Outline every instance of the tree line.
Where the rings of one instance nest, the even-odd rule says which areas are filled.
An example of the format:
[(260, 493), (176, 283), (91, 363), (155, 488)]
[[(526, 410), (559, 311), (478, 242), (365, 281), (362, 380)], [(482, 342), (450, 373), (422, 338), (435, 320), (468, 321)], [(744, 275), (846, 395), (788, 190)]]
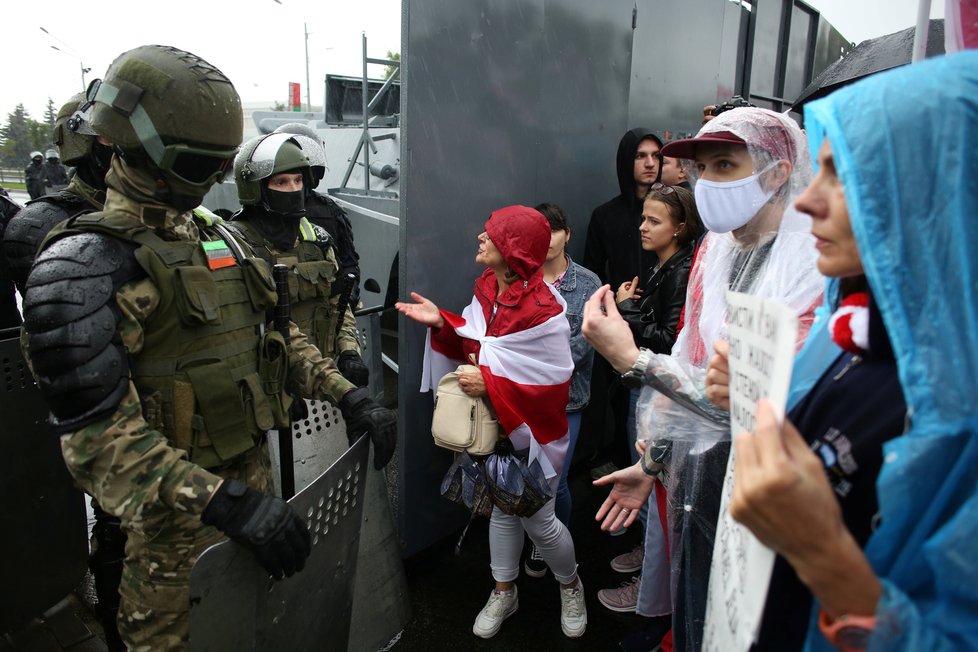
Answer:
[(0, 128), (0, 164), (4, 167), (22, 168), (28, 164), (30, 152), (35, 150), (43, 152), (47, 149), (54, 147), (52, 140), (52, 130), (57, 114), (57, 110), (51, 98), (48, 98), (47, 106), (42, 120), (36, 120), (30, 116), (23, 104), (17, 104), (13, 111), (8, 114), (6, 120)]

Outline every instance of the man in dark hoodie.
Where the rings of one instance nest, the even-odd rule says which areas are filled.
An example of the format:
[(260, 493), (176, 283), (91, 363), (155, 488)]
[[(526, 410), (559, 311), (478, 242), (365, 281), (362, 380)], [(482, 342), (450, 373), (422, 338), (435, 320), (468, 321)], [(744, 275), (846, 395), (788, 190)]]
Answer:
[[(617, 288), (624, 282), (640, 276), (658, 262), (655, 254), (642, 250), (639, 229), (642, 219), (643, 200), (650, 186), (658, 180), (661, 172), (661, 140), (647, 128), (634, 128), (625, 133), (619, 143), (616, 158), (616, 166), (620, 194), (594, 209), (587, 230), (583, 266), (596, 273), (603, 282)], [(583, 417), (582, 432), (591, 442), (592, 479), (617, 470), (611, 461), (614, 456), (623, 466), (631, 459), (626, 447), (625, 415), (627, 408), (627, 393), (616, 392), (612, 397), (614, 428), (608, 429), (607, 401), (599, 400), (590, 402)], [(592, 377), (591, 391), (593, 396), (608, 394), (609, 385), (616, 374), (601, 357), (596, 357)], [(597, 441), (586, 433), (602, 432)]]
[(646, 128), (635, 128), (625, 133), (617, 148), (616, 165), (620, 194), (594, 209), (588, 226), (583, 265), (598, 274), (602, 282), (615, 287), (641, 274), (655, 263), (654, 256), (642, 250), (639, 234), (643, 198), (652, 184), (659, 180), (662, 141)]

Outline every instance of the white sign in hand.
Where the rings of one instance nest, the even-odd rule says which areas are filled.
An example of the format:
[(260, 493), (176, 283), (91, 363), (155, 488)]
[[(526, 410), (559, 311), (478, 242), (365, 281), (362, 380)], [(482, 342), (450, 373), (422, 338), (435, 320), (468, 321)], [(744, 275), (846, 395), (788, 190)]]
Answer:
[[(743, 431), (753, 432), (757, 399), (768, 398), (783, 419), (794, 357), (798, 324), (795, 312), (777, 302), (728, 291), (729, 383), (731, 438)], [(728, 509), (733, 489), (734, 454), (732, 446), (723, 486), (711, 568), (704, 634), (703, 652), (747, 652), (758, 635), (775, 555), (755, 538), (751, 532), (733, 520)]]

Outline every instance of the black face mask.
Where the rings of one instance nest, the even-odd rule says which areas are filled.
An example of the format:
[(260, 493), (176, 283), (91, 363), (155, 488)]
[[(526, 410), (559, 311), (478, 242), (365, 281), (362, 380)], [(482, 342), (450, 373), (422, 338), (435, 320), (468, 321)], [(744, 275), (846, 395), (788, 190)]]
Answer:
[(266, 187), (265, 190), (265, 201), (269, 211), (286, 217), (297, 218), (303, 217), (306, 213), (304, 205), (304, 193), (302, 190), (291, 192), (284, 192), (276, 191)]
[(111, 158), (113, 154), (113, 146), (105, 145), (96, 141), (92, 147), (90, 157), (93, 163), (93, 168), (102, 172), (103, 176), (110, 168)]

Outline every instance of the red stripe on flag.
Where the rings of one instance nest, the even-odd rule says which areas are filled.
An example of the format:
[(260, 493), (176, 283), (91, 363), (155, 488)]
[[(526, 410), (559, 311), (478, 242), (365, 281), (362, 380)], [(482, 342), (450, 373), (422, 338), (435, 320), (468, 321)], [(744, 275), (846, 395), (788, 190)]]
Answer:
[(466, 321), (463, 317), (445, 310), (439, 311), (445, 320), (445, 325), (437, 332), (432, 331), (431, 346), (433, 350), (449, 358), (461, 360), (465, 357), (462, 346), (462, 338), (454, 330), (465, 325)]
[(566, 412), (569, 396), (570, 379), (564, 382), (552, 385), (533, 385), (516, 383), (502, 376), (495, 376), (487, 366), (480, 366), (494, 407), (500, 422), (508, 433), (525, 423), (530, 429), (535, 439), (541, 444), (547, 444), (557, 440), (566, 435), (568, 431)]
[(236, 265), (235, 260), (231, 255), (227, 257), (215, 258), (208, 258), (208, 266), (210, 270), (215, 270)]

